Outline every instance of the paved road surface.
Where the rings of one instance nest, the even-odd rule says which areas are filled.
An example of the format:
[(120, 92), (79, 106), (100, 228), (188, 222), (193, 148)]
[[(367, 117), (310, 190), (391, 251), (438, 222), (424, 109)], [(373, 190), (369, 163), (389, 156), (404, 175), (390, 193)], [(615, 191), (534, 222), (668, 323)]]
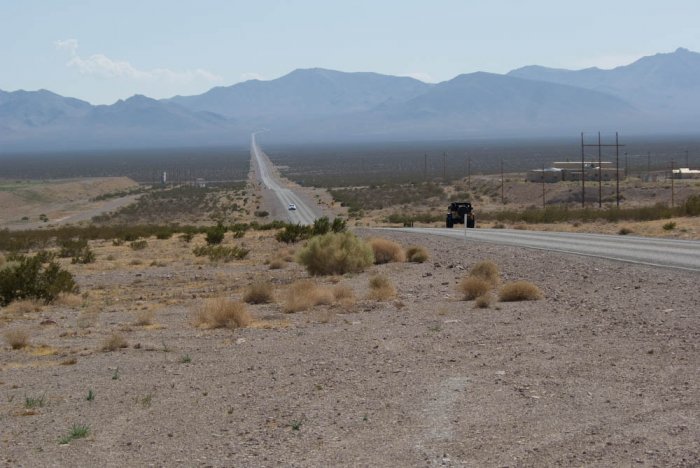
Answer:
[(466, 242), (475, 241), (562, 252), (617, 260), (635, 263), (689, 270), (700, 272), (700, 241), (696, 241), (612, 235), (573, 233), (541, 232), (503, 229), (468, 229), (466, 235), (463, 228), (448, 229), (442, 228), (404, 228), (403, 231), (460, 238), (466, 238)]
[[(315, 211), (304, 202), (302, 198), (291, 190), (282, 186), (280, 182), (276, 177), (272, 169), (273, 165), (265, 153), (261, 150), (256, 141), (255, 134), (251, 135), (251, 153), (252, 163), (256, 165), (260, 179), (264, 186), (273, 192), (276, 196), (283, 209), (288, 213), (287, 217), (290, 222), (304, 224), (313, 224), (314, 220), (318, 217)], [(296, 205), (297, 210), (288, 210), (288, 206), (292, 203)]]

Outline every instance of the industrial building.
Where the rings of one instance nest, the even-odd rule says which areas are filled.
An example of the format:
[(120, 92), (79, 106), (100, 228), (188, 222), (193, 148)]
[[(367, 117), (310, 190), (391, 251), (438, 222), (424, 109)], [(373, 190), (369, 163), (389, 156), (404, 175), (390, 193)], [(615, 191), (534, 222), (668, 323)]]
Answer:
[(672, 177), (675, 179), (700, 179), (700, 170), (687, 168), (680, 168), (675, 170), (674, 168)]

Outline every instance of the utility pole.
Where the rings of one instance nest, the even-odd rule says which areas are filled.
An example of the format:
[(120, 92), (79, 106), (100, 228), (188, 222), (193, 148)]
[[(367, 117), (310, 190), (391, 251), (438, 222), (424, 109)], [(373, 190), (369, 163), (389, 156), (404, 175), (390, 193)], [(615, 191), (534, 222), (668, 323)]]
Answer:
[(671, 165), (671, 206), (673, 209), (675, 202), (674, 179), (674, 161), (672, 158)]
[(505, 204), (504, 197), (504, 179), (503, 166), (503, 162), (502, 158), (500, 162), (501, 176), (501, 200), (502, 204)]
[(619, 170), (619, 147), (618, 132), (616, 132), (616, 205), (618, 209), (620, 205), (620, 200), (619, 185), (620, 181)]
[(542, 169), (542, 195), (543, 211), (545, 208), (545, 203), (546, 205), (545, 196), (545, 165), (543, 162)]
[(599, 194), (598, 201), (599, 209), (602, 208), (602, 158), (601, 141), (600, 132), (598, 132), (598, 160), (599, 164), (598, 169)]
[(468, 157), (467, 175), (467, 179), (468, 189), (471, 190), (471, 168), (470, 170), (471, 162), (471, 157)]
[(581, 198), (582, 208), (585, 208), (585, 166), (584, 139), (584, 135), (582, 131), (581, 136), (581, 183), (582, 181), (581, 188)]
[(446, 180), (446, 154), (447, 153), (443, 152), (443, 182), (447, 181)]
[(424, 156), (424, 179), (427, 183), (427, 153), (425, 153)]

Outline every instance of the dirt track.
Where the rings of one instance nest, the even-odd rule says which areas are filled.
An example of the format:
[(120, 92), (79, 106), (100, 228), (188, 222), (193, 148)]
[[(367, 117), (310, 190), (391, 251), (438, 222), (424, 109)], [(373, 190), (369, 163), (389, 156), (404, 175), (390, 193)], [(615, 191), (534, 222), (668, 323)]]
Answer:
[[(184, 253), (166, 267), (117, 267), (100, 271), (75, 266), (83, 291), (100, 292), (104, 305), (94, 328), (76, 328), (79, 307), (53, 306), (1, 326), (31, 326), (33, 344), (44, 343), (58, 354), (38, 357), (38, 348), (16, 352), (3, 348), (0, 363), (0, 452), (6, 465), (201, 466), (584, 466), (697, 466), (700, 462), (699, 330), (699, 275), (587, 258), (483, 244), (464, 252), (461, 241), (382, 231), (382, 236), (427, 246), (433, 258), (425, 264), (387, 264), (340, 280), (354, 289), (360, 301), (350, 310), (329, 306), (285, 316), (276, 304), (249, 307), (258, 319), (289, 319), (289, 325), (271, 329), (199, 330), (190, 325), (191, 314), (204, 297), (222, 294), (235, 298), (256, 274), (270, 275), (280, 292), (293, 279), (306, 275), (298, 265), (271, 272), (261, 263), (275, 247), (274, 240), (248, 241), (256, 249), (248, 261), (217, 266), (194, 262)], [(502, 280), (527, 279), (541, 286), (547, 299), (535, 302), (499, 303), (484, 311), (460, 300), (454, 285), (475, 261), (490, 258), (502, 268)], [(384, 303), (364, 299), (370, 272), (387, 273), (399, 290), (397, 299)], [(115, 352), (96, 352), (106, 335), (120, 329), (131, 347)], [(135, 309), (157, 303), (156, 327), (131, 326)], [(90, 435), (63, 447), (58, 441), (76, 423), (89, 424)], [(24, 407), (25, 397), (45, 394), (46, 404), (30, 415)], [(139, 258), (160, 257), (155, 239)], [(95, 244), (98, 256), (119, 248)], [(57, 365), (71, 356), (77, 359), (76, 365)], [(85, 401), (90, 388), (95, 392), (95, 401)], [(57, 324), (38, 325), (46, 318)]]

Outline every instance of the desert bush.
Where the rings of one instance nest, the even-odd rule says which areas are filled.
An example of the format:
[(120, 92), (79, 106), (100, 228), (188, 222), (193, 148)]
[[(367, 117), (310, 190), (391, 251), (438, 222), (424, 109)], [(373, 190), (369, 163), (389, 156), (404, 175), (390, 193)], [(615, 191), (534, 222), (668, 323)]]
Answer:
[(517, 282), (505, 283), (499, 292), (499, 299), (503, 302), (538, 300), (543, 298), (543, 294), (537, 286), (527, 281), (515, 281)]
[(163, 230), (156, 232), (156, 238), (160, 240), (165, 240), (169, 239), (173, 236), (174, 232), (174, 230), (164, 228)]
[(4, 337), (7, 344), (13, 349), (20, 349), (26, 347), (29, 343), (29, 331), (22, 329), (11, 329), (4, 332)]
[(347, 225), (345, 220), (341, 218), (337, 217), (335, 217), (331, 225), (331, 231), (335, 233), (345, 232), (347, 228)]
[(428, 260), (429, 256), (427, 251), (424, 247), (420, 246), (411, 246), (406, 249), (406, 255), (407, 261), (415, 263), (422, 263)]
[(206, 231), (206, 236), (205, 238), (208, 245), (217, 245), (221, 243), (224, 239), (226, 228), (220, 224), (215, 227), (211, 228)]
[(102, 342), (101, 350), (107, 352), (111, 351), (115, 351), (119, 349), (128, 347), (128, 344), (126, 340), (121, 334), (117, 333), (113, 333)]
[(312, 236), (322, 235), (328, 233), (331, 229), (331, 225), (330, 221), (328, 217), (324, 216), (315, 220), (314, 221), (311, 232)]
[(623, 227), (619, 229), (618, 234), (621, 235), (626, 235), (630, 234), (634, 232), (631, 228), (627, 227)]
[(202, 328), (228, 328), (232, 329), (248, 327), (252, 322), (252, 318), (244, 303), (223, 298), (216, 298), (212, 299), (207, 299), (203, 304), (196, 312), (194, 320), (195, 326)]
[(493, 287), (497, 285), (499, 281), (499, 270), (497, 265), (491, 261), (486, 260), (479, 262), (472, 267), (469, 274), (472, 276), (480, 278), (486, 281)]
[(187, 243), (191, 242), (195, 235), (195, 233), (193, 232), (185, 232), (179, 236), (180, 239), (186, 243)]
[(305, 266), (308, 272), (313, 275), (344, 274), (350, 272), (360, 272), (373, 263), (374, 257), (371, 248), (363, 241), (351, 233), (330, 233), (310, 239), (306, 246), (297, 254), (298, 262)]
[(251, 304), (256, 304), (269, 303), (273, 301), (273, 286), (270, 281), (263, 279), (258, 279), (249, 285), (244, 294), (243, 297), (244, 302)]
[(193, 249), (194, 256), (207, 256), (211, 262), (216, 262), (220, 261), (225, 262), (229, 262), (235, 259), (242, 259), (246, 257), (251, 250), (237, 246), (230, 247), (218, 245), (214, 246), (209, 245), (205, 246), (200, 246)]
[(286, 263), (284, 259), (277, 257), (278, 258), (273, 258), (269, 263), (269, 267), (271, 270), (278, 269), (283, 269), (286, 265)]
[(254, 214), (257, 217), (259, 217), (263, 218), (269, 216), (269, 212), (264, 210), (259, 210), (261, 211), (255, 211)]
[(129, 245), (131, 249), (136, 251), (145, 249), (146, 248), (148, 244), (146, 240), (137, 240), (130, 242), (130, 244)]
[(84, 249), (88, 247), (87, 239), (66, 239), (59, 241), (60, 250), (58, 256), (62, 258), (67, 258), (74, 257), (80, 253)]
[(292, 313), (309, 309), (315, 305), (330, 304), (334, 302), (334, 294), (330, 289), (317, 286), (313, 281), (305, 280), (294, 282), (288, 289), (283, 309), (284, 313)]
[(16, 300), (11, 303), (4, 309), (5, 313), (15, 315), (23, 315), (36, 312), (40, 312), (43, 308), (43, 302), (36, 299), (24, 299), (20, 300)]
[(1, 269), (6, 262), (6, 259), (4, 255), (5, 254), (0, 253), (0, 267)]
[(373, 238), (368, 242), (372, 249), (374, 256), (374, 264), (382, 264), (392, 262), (404, 262), (406, 258), (405, 252), (399, 244), (390, 240), (381, 238)]
[(462, 279), (458, 287), (464, 296), (463, 300), (472, 300), (489, 292), (493, 288), (493, 284), (489, 281), (481, 277), (471, 275)]
[(662, 226), (663, 230), (670, 231), (675, 229), (677, 225), (675, 222), (667, 222)]
[(474, 302), (474, 308), (488, 308), (492, 305), (494, 301), (494, 297), (492, 293), (489, 292), (477, 297)]
[(285, 226), (284, 225), (284, 229), (278, 232), (275, 237), (279, 242), (290, 243), (294, 243), (303, 240), (307, 239), (311, 236), (312, 228), (308, 226), (303, 226), (299, 224), (289, 224)]
[(388, 277), (383, 275), (374, 275), (369, 280), (370, 291), (367, 298), (374, 300), (379, 301), (387, 300), (396, 296), (396, 290)]
[(0, 305), (4, 306), (17, 299), (32, 298), (42, 300), (46, 303), (52, 302), (60, 293), (74, 293), (79, 291), (71, 273), (61, 268), (59, 264), (53, 261), (48, 262), (42, 262), (42, 257), (38, 255), (33, 257), (18, 255), (13, 257), (13, 261), (7, 263), (0, 270)]

